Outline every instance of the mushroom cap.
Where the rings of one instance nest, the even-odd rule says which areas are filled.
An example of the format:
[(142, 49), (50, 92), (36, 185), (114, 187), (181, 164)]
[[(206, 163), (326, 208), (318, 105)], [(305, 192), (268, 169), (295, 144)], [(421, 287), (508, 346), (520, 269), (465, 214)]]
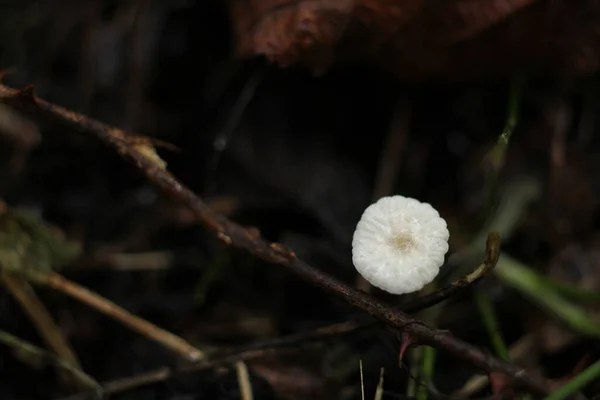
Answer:
[(403, 294), (413, 292), (421, 289), (435, 278), (444, 262), (444, 258), (449, 248), (448, 242), (449, 234), (446, 222), (430, 204), (399, 195), (381, 198), (365, 210), (354, 232), (352, 246), (352, 257), (354, 266), (363, 277), (374, 286), (393, 294)]

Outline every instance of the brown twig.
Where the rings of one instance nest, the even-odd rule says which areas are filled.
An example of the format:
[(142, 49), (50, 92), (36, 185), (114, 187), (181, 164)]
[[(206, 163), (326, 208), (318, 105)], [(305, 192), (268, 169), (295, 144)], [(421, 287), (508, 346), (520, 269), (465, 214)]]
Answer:
[[(6, 288), (18, 302), (29, 317), (36, 329), (47, 345), (58, 357), (80, 371), (83, 370), (77, 356), (63, 335), (50, 314), (44, 305), (39, 299), (27, 281), (22, 276), (15, 276), (7, 271), (0, 271), (2, 282)], [(72, 386), (74, 382), (70, 376), (64, 374), (62, 367), (57, 367), (57, 375), (65, 385)]]
[(434, 329), (402, 312), (343, 283), (315, 268), (298, 258), (294, 252), (280, 244), (267, 242), (256, 229), (242, 227), (215, 213), (194, 193), (180, 182), (166, 170), (159, 167), (144, 155), (129, 145), (129, 136), (123, 131), (35, 97), (32, 85), (22, 90), (15, 90), (0, 84), (0, 100), (22, 111), (55, 121), (60, 121), (80, 132), (95, 136), (114, 149), (123, 157), (134, 164), (152, 183), (173, 199), (190, 207), (204, 226), (216, 232), (218, 238), (227, 244), (245, 250), (263, 260), (286, 268), (308, 282), (342, 299), (394, 328), (401, 330), (421, 343), (445, 350), (483, 370), (502, 373), (531, 392), (538, 394), (547, 394), (549, 386), (545, 380), (511, 364), (498, 359), (490, 354), (455, 337), (449, 332)]
[[(216, 355), (191, 365), (185, 366), (179, 369), (174, 369), (165, 367), (143, 373), (130, 377), (117, 379), (102, 384), (102, 391), (107, 395), (120, 393), (125, 391), (159, 382), (164, 381), (177, 374), (196, 372), (216, 367), (221, 365), (235, 363), (239, 361), (247, 361), (263, 357), (274, 353), (275, 349), (250, 350)], [(62, 400), (85, 400), (85, 395), (75, 395)]]
[(37, 126), (22, 116), (17, 112), (11, 108), (4, 105), (0, 105), (0, 137), (1, 139), (0, 144), (3, 148), (2, 161), (8, 168), (10, 178), (18, 176), (23, 170), (30, 152), (38, 145), (41, 139)]
[(52, 288), (76, 299), (86, 304), (116, 320), (131, 329), (153, 340), (190, 361), (197, 361), (204, 357), (202, 352), (180, 337), (168, 332), (153, 324), (130, 313), (116, 304), (77, 284), (67, 279), (56, 273), (33, 274), (31, 277), (35, 282)]
[(236, 368), (236, 372), (238, 379), (238, 384), (240, 388), (241, 396), (241, 400), (253, 400), (253, 394), (252, 387), (249, 374), (248, 369), (246, 365), (243, 361), (237, 361), (235, 366)]

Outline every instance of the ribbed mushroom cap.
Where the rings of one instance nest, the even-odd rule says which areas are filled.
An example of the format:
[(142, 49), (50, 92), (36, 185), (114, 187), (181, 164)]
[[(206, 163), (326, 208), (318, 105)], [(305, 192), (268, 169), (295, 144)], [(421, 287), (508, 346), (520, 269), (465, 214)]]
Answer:
[(353, 264), (359, 273), (374, 286), (393, 294), (404, 294), (419, 290), (432, 281), (437, 275), (449, 248), (448, 244), (449, 234), (446, 222), (431, 205), (412, 198), (397, 195), (382, 198), (365, 210), (355, 230), (352, 245)]

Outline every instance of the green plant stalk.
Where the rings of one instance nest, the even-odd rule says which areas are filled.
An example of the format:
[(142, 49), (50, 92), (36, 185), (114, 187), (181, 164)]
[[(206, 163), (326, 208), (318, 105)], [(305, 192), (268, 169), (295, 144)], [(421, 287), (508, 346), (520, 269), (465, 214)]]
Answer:
[(521, 104), (521, 93), (522, 81), (520, 77), (512, 80), (510, 86), (507, 110), (507, 114), (504, 126), (502, 132), (499, 136), (495, 145), (488, 154), (488, 159), (491, 166), (491, 175), (487, 181), (486, 186), (486, 205), (483, 211), (482, 217), (484, 221), (491, 213), (494, 203), (494, 199), (497, 188), (497, 183), (499, 175), (504, 165), (505, 158), (509, 143), (513, 133), (518, 123), (519, 117), (519, 112)]
[(545, 400), (562, 400), (582, 389), (588, 384), (593, 381), (600, 378), (600, 361), (598, 361), (570, 380), (555, 391), (545, 398)]
[[(420, 356), (421, 356), (419, 364), (420, 368), (418, 380), (420, 384), (416, 389), (416, 400), (427, 400), (429, 392), (428, 385), (433, 382), (433, 378), (436, 354), (435, 349), (429, 346), (422, 346)], [(425, 309), (421, 313), (422, 319), (433, 325), (435, 325), (443, 307), (441, 304)], [(431, 292), (435, 291), (438, 285), (435, 281), (429, 284), (425, 287), (424, 292)]]
[(487, 294), (480, 292), (475, 292), (475, 301), (480, 314), (483, 320), (484, 324), (493, 346), (494, 350), (499, 357), (506, 361), (510, 361), (509, 350), (505, 342), (500, 330), (495, 310), (490, 298)]
[(221, 248), (211, 261), (207, 263), (197, 283), (193, 295), (195, 304), (197, 307), (204, 305), (207, 293), (213, 283), (218, 279), (230, 260), (228, 253)]
[(421, 384), (418, 389), (416, 399), (419, 400), (427, 400), (429, 391), (428, 388), (429, 383), (432, 382), (433, 378), (435, 363), (436, 356), (436, 352), (435, 348), (428, 346), (423, 346), (423, 355), (421, 376), (420, 378)]
[(519, 113), (521, 102), (521, 89), (522, 83), (520, 78), (514, 78), (511, 82), (508, 103), (507, 115), (502, 132), (499, 136), (496, 144), (490, 153), (491, 161), (494, 174), (497, 176), (504, 164), (505, 156), (510, 140), (519, 120)]
[(546, 277), (541, 277), (547, 286), (553, 289), (557, 292), (566, 297), (569, 297), (575, 300), (584, 301), (591, 301), (600, 302), (600, 291), (587, 290), (578, 288), (572, 285), (567, 284), (563, 283), (557, 281)]
[(597, 338), (600, 338), (600, 326), (597, 322), (590, 318), (584, 310), (566, 300), (544, 281), (543, 277), (534, 271), (507, 255), (501, 253), (501, 255), (494, 273), (506, 284), (518, 290), (531, 299), (548, 312), (561, 320), (574, 330), (582, 334)]
[(0, 343), (5, 345), (24, 354), (38, 362), (47, 362), (64, 370), (80, 382), (82, 386), (92, 389), (93, 398), (102, 398), (102, 388), (95, 380), (72, 364), (58, 357), (53, 354), (15, 336), (6, 331), (0, 330)]
[(376, 390), (374, 398), (374, 400), (382, 400), (383, 394), (384, 374), (384, 370), (383, 366), (380, 370), (380, 377)]
[(410, 353), (411, 366), (410, 370), (410, 374), (413, 379), (409, 379), (407, 387), (407, 398), (414, 398), (417, 393), (417, 383), (421, 376), (421, 370), (423, 355), (423, 347), (415, 347)]

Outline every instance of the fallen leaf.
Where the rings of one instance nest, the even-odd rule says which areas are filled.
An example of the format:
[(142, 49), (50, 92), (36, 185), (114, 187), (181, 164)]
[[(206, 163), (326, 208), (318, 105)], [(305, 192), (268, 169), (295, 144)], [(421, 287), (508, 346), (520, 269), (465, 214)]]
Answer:
[(436, 77), (459, 79), (509, 74), (528, 70), (542, 74), (592, 74), (600, 64), (600, 0), (581, 0), (576, 6), (567, 0), (409, 0), (400, 2), (396, 0), (229, 0), (230, 9), (238, 57), (245, 58), (262, 55), (272, 62), (284, 67), (294, 64), (304, 65), (317, 74), (322, 73), (332, 65), (354, 61), (368, 64), (392, 73), (402, 80), (415, 81)]

